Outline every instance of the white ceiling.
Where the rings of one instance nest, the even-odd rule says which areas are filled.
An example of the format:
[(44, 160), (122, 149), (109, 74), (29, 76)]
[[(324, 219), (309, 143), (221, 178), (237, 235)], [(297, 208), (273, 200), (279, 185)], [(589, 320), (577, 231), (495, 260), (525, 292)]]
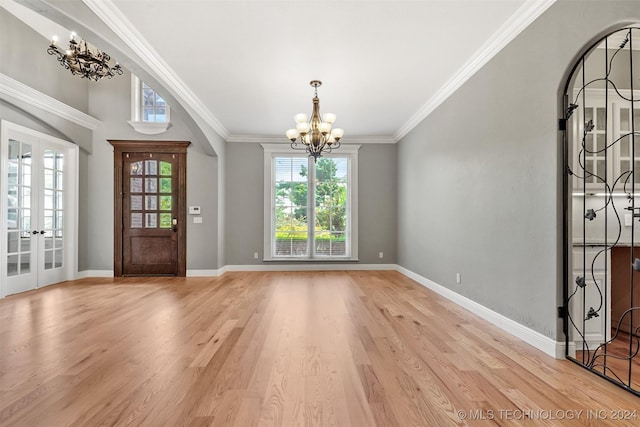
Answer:
[(337, 113), (336, 127), (345, 128), (345, 138), (371, 136), (397, 140), (554, 1), (550, 0), (492, 0), (352, 1), (340, 0), (256, 1), (180, 0), (84, 0), (85, 4), (113, 28), (113, 22), (131, 30), (125, 42), (161, 56), (160, 75), (173, 76), (196, 97), (185, 101), (197, 103), (217, 125), (228, 141), (243, 135), (284, 136), (284, 131), (293, 126), (293, 115), (299, 112), (310, 113), (313, 90), (309, 85), (311, 79), (323, 80), (323, 86), (318, 89), (321, 111)]

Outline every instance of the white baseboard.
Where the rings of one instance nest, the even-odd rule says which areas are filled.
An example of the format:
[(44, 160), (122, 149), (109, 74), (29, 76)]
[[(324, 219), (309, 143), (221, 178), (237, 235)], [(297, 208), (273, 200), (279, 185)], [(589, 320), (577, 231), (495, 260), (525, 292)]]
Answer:
[(77, 279), (81, 279), (91, 277), (114, 277), (114, 274), (113, 270), (85, 270), (83, 271), (79, 271), (76, 276)]
[(477, 315), (503, 330), (520, 339), (540, 350), (552, 357), (561, 359), (565, 357), (565, 343), (556, 341), (531, 329), (488, 308), (443, 286), (421, 276), (401, 266), (397, 266), (397, 271), (421, 284), (462, 307)]
[[(82, 271), (79, 271), (76, 276), (77, 279), (81, 279), (91, 277), (114, 277), (113, 270), (86, 270)], [(224, 268), (216, 270), (187, 270), (186, 274), (188, 278), (189, 277), (216, 277), (221, 275), (227, 270)]]
[(186, 276), (189, 277), (217, 277), (222, 275), (226, 271), (226, 267), (216, 270), (212, 269), (192, 270), (187, 270), (186, 272)]
[(295, 264), (267, 264), (245, 265), (228, 265), (224, 267), (224, 271), (310, 271), (345, 270), (396, 270), (397, 266), (394, 264), (370, 264), (348, 263), (333, 264), (329, 263), (297, 263)]

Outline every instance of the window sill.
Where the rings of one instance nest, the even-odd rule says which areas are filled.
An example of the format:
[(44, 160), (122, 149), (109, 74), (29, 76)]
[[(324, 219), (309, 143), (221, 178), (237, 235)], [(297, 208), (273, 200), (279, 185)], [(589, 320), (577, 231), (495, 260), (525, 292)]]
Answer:
[(360, 260), (356, 258), (288, 258), (284, 257), (282, 258), (266, 258), (261, 261), (266, 262), (284, 262), (291, 263), (289, 262), (300, 263), (353, 263), (360, 262)]
[(155, 134), (159, 134), (165, 132), (171, 124), (170, 122), (153, 122), (131, 121), (127, 122), (139, 133), (151, 135)]

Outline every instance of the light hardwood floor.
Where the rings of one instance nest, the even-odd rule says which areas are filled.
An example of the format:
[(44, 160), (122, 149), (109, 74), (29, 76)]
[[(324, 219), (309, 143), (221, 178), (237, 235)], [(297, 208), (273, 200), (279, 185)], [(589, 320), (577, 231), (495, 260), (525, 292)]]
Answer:
[(191, 425), (268, 425), (291, 426), (303, 425), (350, 426), (547, 425), (640, 426), (640, 399), (568, 361), (552, 359), (396, 272), (353, 271), (349, 272), (228, 273), (220, 278), (158, 278), (84, 279), (5, 298), (0, 303), (0, 426)]

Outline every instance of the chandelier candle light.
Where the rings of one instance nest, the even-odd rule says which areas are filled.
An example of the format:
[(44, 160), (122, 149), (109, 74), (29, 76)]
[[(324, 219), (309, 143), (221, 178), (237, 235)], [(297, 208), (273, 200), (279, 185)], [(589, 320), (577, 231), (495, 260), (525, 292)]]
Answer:
[(111, 67), (109, 63), (111, 59), (109, 55), (94, 47), (90, 49), (88, 43), (84, 40), (76, 41), (76, 34), (72, 32), (68, 49), (64, 50), (56, 45), (57, 37), (53, 36), (51, 44), (47, 50), (50, 55), (56, 55), (59, 63), (67, 69), (74, 75), (78, 75), (91, 80), (97, 81), (104, 77), (112, 78), (115, 74), (122, 75), (123, 71), (120, 65), (116, 62), (115, 66)]
[[(340, 140), (344, 134), (344, 130), (339, 128), (331, 128), (336, 119), (336, 115), (332, 113), (326, 113), (322, 115), (322, 121), (319, 110), (319, 99), (317, 93), (317, 88), (323, 83), (318, 80), (314, 80), (309, 83), (315, 90), (311, 120), (308, 122), (307, 114), (303, 113), (295, 114), (294, 119), (296, 122), (296, 128), (287, 130), (286, 135), (291, 142), (292, 149), (304, 150), (317, 161), (317, 158), (322, 156), (323, 151), (329, 154), (332, 150), (340, 147)], [(298, 144), (302, 144), (301, 148)]]

